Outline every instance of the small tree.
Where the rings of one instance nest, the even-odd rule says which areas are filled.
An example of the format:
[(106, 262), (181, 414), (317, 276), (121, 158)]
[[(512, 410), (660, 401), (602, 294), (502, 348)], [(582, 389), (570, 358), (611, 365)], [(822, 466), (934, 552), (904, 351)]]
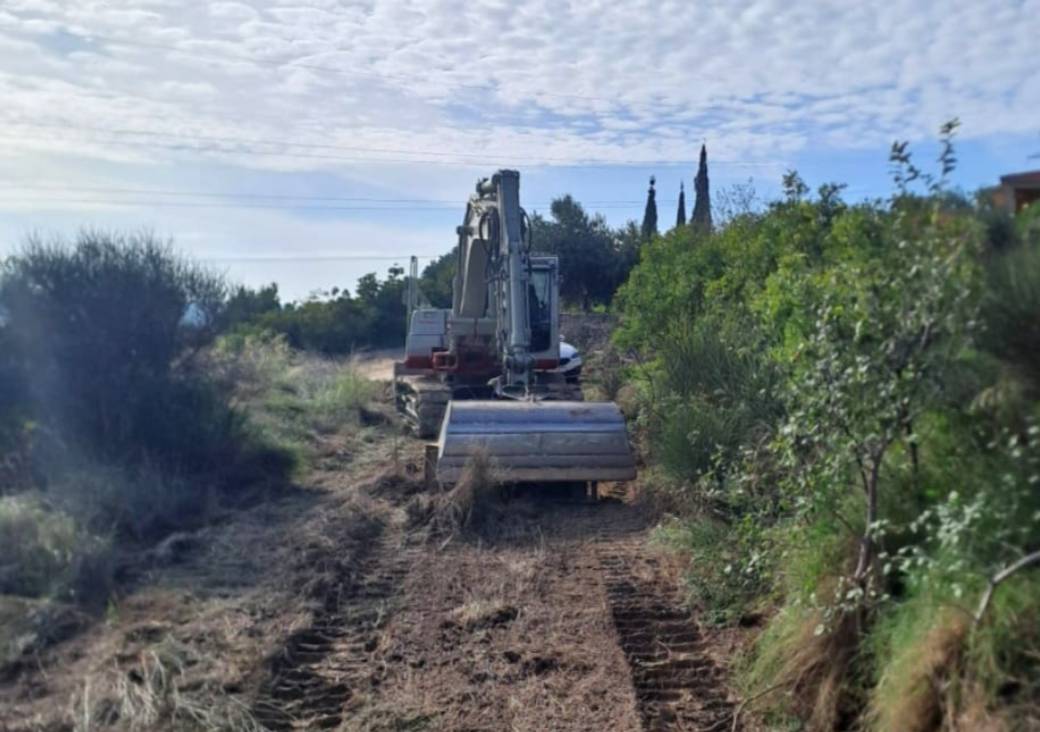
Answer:
[(676, 227), (678, 228), (686, 225), (686, 221), (685, 197), (683, 183), (680, 181), (680, 192), (678, 202), (676, 221)]
[(61, 428), (61, 433), (113, 458), (141, 445), (156, 425), (148, 416), (158, 413), (174, 382), (173, 369), (178, 359), (212, 340), (220, 320), (226, 289), (222, 279), (173, 255), (170, 245), (147, 233), (128, 236), (88, 231), (81, 233), (73, 245), (31, 238), (22, 251), (8, 260), (0, 273), (0, 310), (6, 311), (9, 342), (19, 357), (19, 366), (35, 413), (47, 423)]
[[(963, 284), (974, 280), (966, 275), (979, 232), (959, 219), (943, 217), (938, 196), (935, 209), (922, 211), (899, 203), (905, 195), (905, 179), (896, 178), (901, 190), (889, 219), (883, 260), (839, 263), (817, 287), (819, 298), (814, 309), (815, 327), (797, 354), (795, 376), (788, 398), (788, 420), (778, 442), (785, 465), (791, 469), (793, 489), (806, 510), (824, 510), (838, 515), (848, 489), (855, 486), (863, 501), (862, 523), (842, 519), (851, 528), (860, 524), (858, 557), (850, 579), (854, 586), (844, 598), (857, 608), (876, 591), (874, 570), (878, 554), (877, 538), (884, 527), (878, 510), (884, 486), (883, 468), (891, 446), (901, 441), (916, 461), (914, 420), (938, 401), (950, 371), (942, 366), (953, 361), (972, 341), (974, 292)], [(911, 167), (903, 147), (895, 146), (892, 160), (903, 169)], [(951, 130), (943, 129), (949, 156)], [(930, 183), (938, 193), (941, 181)]]
[(641, 229), (641, 233), (644, 241), (648, 241), (658, 234), (657, 225), (657, 210), (655, 196), (655, 178), (651, 175), (650, 182), (645, 209)]
[(695, 202), (690, 222), (693, 227), (701, 231), (708, 232), (712, 231), (712, 219), (706, 149), (706, 145), (702, 145), (697, 174), (695, 178)]
[(613, 295), (615, 282), (614, 271), (615, 260), (612, 234), (604, 219), (600, 216), (590, 217), (579, 203), (568, 195), (553, 201), (551, 207), (552, 220), (548, 220), (537, 214), (533, 215), (531, 221), (533, 247), (535, 251), (557, 255), (560, 259), (561, 283), (561, 298), (577, 305), (588, 311), (594, 303), (607, 303)]

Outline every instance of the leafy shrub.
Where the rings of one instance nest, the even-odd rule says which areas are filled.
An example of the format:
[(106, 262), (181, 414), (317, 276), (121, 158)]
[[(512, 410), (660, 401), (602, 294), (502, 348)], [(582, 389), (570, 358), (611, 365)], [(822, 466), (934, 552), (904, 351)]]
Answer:
[(735, 525), (703, 514), (683, 520), (674, 520), (662, 527), (661, 534), (664, 541), (687, 554), (690, 559), (689, 569), (685, 578), (691, 601), (702, 611), (702, 617), (709, 623), (727, 625), (755, 615), (762, 600), (769, 592), (774, 564), (767, 538), (753, 520), (745, 520)]
[(212, 324), (225, 292), (221, 280), (173, 255), (168, 245), (147, 234), (128, 236), (84, 231), (73, 246), (32, 239), (21, 252), (7, 260), (0, 275), (0, 308), (7, 311), (9, 341), (21, 358), (20, 368), (36, 416), (87, 448), (109, 458), (121, 459), (141, 449), (141, 432), (147, 432), (183, 395), (183, 386), (174, 376), (175, 362), (186, 349), (198, 348), (212, 336)]
[[(784, 180), (788, 197), (759, 213), (740, 215), (710, 236), (679, 231), (652, 241), (618, 297), (625, 310), (617, 342), (638, 352), (647, 408), (640, 411), (655, 458), (687, 497), (688, 511), (669, 532), (693, 557), (687, 579), (709, 618), (728, 623), (765, 601), (779, 606), (757, 641), (744, 676), (751, 694), (785, 689), (771, 697), (814, 729), (864, 725), (887, 729), (1029, 727), (1036, 721), (1036, 577), (1040, 468), (1040, 331), (1039, 208), (1019, 214), (1011, 224), (943, 189), (943, 177), (953, 169), (952, 124), (944, 126), (938, 176), (916, 169), (904, 143), (892, 146), (897, 191), (891, 200), (847, 206), (838, 199), (839, 186), (826, 186), (815, 200), (795, 174)], [(763, 549), (770, 561), (755, 563)]]
[(144, 540), (196, 521), (203, 498), (213, 491), (238, 491), (259, 479), (278, 480), (291, 468), (292, 457), (266, 443), (230, 401), (228, 385), (213, 378), (200, 363), (199, 351), (213, 340), (226, 291), (221, 279), (173, 254), (170, 245), (147, 234), (126, 236), (85, 231), (71, 244), (32, 239), (0, 268), (0, 308), (6, 315), (0, 335), (12, 349), (5, 361), (15, 380), (25, 385), (21, 417), (29, 445), (22, 451), (33, 459), (33, 473), (90, 525), (104, 532), (116, 531)]
[(983, 343), (988, 350), (1018, 369), (1035, 390), (1040, 388), (1040, 235), (1036, 240), (1027, 242), (997, 257), (988, 268), (988, 284), (983, 313), (986, 327), (983, 333)]
[(228, 304), (228, 315), (220, 321), (225, 331), (262, 337), (267, 333), (280, 334), (292, 348), (319, 352), (329, 355), (348, 354), (360, 348), (398, 346), (404, 342), (406, 330), (404, 296), (405, 281), (399, 276), (401, 270), (394, 268), (385, 280), (379, 281), (373, 272), (359, 279), (356, 294), (334, 288), (331, 292), (313, 296), (302, 303), (280, 303), (276, 288), (269, 287), (254, 291), (243, 288), (237, 289)]
[(760, 436), (768, 435), (783, 412), (776, 391), (779, 370), (765, 359), (751, 324), (741, 327), (724, 318), (705, 317), (692, 324), (678, 321), (661, 341), (658, 351), (654, 389), (647, 394), (656, 402), (650, 407), (658, 416), (657, 456), (670, 474), (693, 482), (710, 472), (722, 478), (730, 464), (739, 459), (740, 448)]
[(38, 495), (0, 496), (0, 594), (12, 594), (33, 597), (55, 596), (86, 601), (106, 596), (112, 581), (112, 567), (108, 542), (87, 533), (68, 514), (49, 506)]

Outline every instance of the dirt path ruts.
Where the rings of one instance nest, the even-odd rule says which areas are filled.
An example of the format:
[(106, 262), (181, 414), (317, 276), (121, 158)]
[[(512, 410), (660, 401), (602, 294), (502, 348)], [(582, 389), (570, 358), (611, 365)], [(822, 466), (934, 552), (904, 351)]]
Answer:
[(648, 524), (635, 508), (617, 503), (573, 504), (542, 500), (508, 504), (503, 524), (490, 536), (426, 541), (397, 522), (370, 544), (370, 553), (337, 588), (330, 587), (325, 609), (310, 626), (291, 635), (274, 663), (255, 713), (270, 729), (445, 730), (720, 730), (732, 713), (722, 674), (705, 652), (695, 621), (681, 605), (673, 578), (660, 554), (646, 545)]
[[(89, 680), (97, 729), (128, 729), (135, 723), (120, 705), (120, 689), (138, 689), (147, 662), (165, 649), (182, 653), (170, 670), (175, 696), (151, 699), (171, 711), (138, 721), (137, 729), (172, 729), (169, 713), (179, 720), (176, 729), (297, 730), (313, 729), (484, 732), (719, 730), (728, 728), (732, 710), (722, 671), (713, 664), (705, 638), (681, 602), (671, 557), (648, 543), (652, 521), (636, 507), (619, 502), (569, 503), (545, 498), (514, 500), (496, 509), (499, 518), (483, 536), (433, 537), (408, 522), (407, 504), (421, 483), (387, 472), (392, 450), (383, 444), (384, 461), (371, 451), (369, 463), (352, 471), (332, 469), (313, 475), (314, 488), (279, 503), (260, 506), (199, 537), (200, 547), (181, 564), (161, 570), (151, 582), (121, 602), (118, 616), (41, 658), (41, 669), (13, 686), (0, 686), (0, 729), (71, 731)], [(193, 726), (184, 722), (188, 713), (210, 713), (210, 722)], [(408, 453), (405, 462), (416, 474), (419, 456)], [(214, 722), (212, 703), (230, 712)], [(195, 705), (177, 712), (180, 697)]]
[(640, 717), (646, 730), (716, 730), (732, 716), (733, 705), (726, 692), (723, 673), (707, 654), (696, 622), (678, 601), (673, 585), (657, 577), (658, 563), (630, 539), (615, 540), (606, 535), (596, 548), (604, 571), (612, 618), (630, 669)]
[(356, 557), (357, 564), (342, 576), (337, 586), (324, 588), (323, 607), (308, 626), (293, 633), (286, 639), (283, 651), (272, 660), (270, 677), (254, 705), (254, 716), (267, 728), (273, 730), (337, 729), (341, 726), (355, 699), (370, 687), (378, 686), (380, 675), (378, 656), (380, 634), (393, 605), (408, 567), (415, 557), (394, 551), (398, 534), (384, 529), (379, 536), (372, 536), (364, 556)]

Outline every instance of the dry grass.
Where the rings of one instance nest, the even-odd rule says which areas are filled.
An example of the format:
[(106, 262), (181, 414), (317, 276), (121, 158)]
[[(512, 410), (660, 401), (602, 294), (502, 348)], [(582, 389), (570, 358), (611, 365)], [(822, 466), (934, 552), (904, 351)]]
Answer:
[(89, 603), (104, 599), (111, 589), (113, 568), (110, 543), (84, 530), (73, 517), (52, 505), (41, 495), (33, 493), (0, 498), (0, 592), (30, 597), (52, 596)]
[(499, 598), (472, 600), (456, 608), (448, 614), (450, 619), (467, 630), (471, 630), (503, 624), (515, 620), (519, 612), (514, 605)]
[(823, 619), (821, 611), (788, 608), (786, 612), (774, 619), (766, 635), (759, 643), (759, 653), (753, 674), (754, 692), (761, 694), (762, 705), (775, 707), (778, 700), (784, 700), (778, 705), (805, 722), (805, 729), (815, 732), (825, 732), (835, 729), (849, 705), (848, 684), (856, 657), (862, 619), (854, 613), (843, 614), (821, 633)]
[(121, 729), (218, 729), (239, 732), (260, 732), (264, 729), (255, 719), (245, 703), (226, 691), (219, 676), (221, 661), (212, 648), (207, 650), (168, 637), (140, 654), (129, 668), (116, 666), (105, 673), (89, 677), (72, 705), (72, 716), (75, 732), (81, 732), (115, 726)]
[(880, 732), (928, 732), (939, 729), (943, 719), (950, 718), (950, 713), (958, 704), (951, 697), (955, 689), (964, 642), (969, 629), (968, 617), (963, 613), (946, 608), (937, 612), (930, 629), (907, 647), (896, 651), (897, 656), (886, 665), (886, 674), (880, 680), (868, 714), (872, 727)]
[(488, 452), (476, 452), (469, 459), (458, 482), (448, 491), (438, 496), (431, 502), (418, 500), (415, 507), (409, 509), (409, 516), (420, 517), (425, 513), (431, 515), (431, 527), (435, 533), (451, 536), (468, 533), (490, 538), (503, 515), (503, 488), (501, 478)]

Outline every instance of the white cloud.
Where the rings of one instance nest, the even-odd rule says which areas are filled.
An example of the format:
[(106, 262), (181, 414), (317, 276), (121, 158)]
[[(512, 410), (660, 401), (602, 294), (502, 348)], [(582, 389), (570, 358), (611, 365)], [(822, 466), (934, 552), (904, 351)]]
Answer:
[[(377, 3), (369, 8), (332, 2), (215, 2), (204, 14), (177, 2), (137, 2), (115, 8), (101, 0), (66, 3), (9, 1), (0, 28), (17, 39), (33, 41), (52, 63), (29, 68), (13, 59), (1, 67), (21, 76), (20, 92), (7, 96), (9, 118), (66, 120), (27, 80), (42, 88), (61, 80), (69, 108), (89, 111), (99, 127), (114, 122), (104, 108), (119, 109), (120, 126), (164, 132), (173, 124), (250, 137), (271, 136), (306, 142), (346, 136), (357, 147), (378, 143), (462, 153), (484, 148), (544, 162), (550, 157), (607, 160), (673, 158), (687, 154), (691, 139), (710, 138), (722, 157), (745, 157), (813, 145), (875, 144), (896, 137), (927, 138), (942, 119), (959, 114), (967, 137), (1030, 131), (1040, 104), (1032, 58), (1040, 28), (1040, 2), (904, 0), (882, 3), (793, 3), (775, 0), (730, 4), (595, 0), (573, 6), (542, 0), (520, 4), (440, 0)], [(87, 39), (83, 63), (51, 49), (49, 36), (59, 30)], [(300, 166), (328, 169), (336, 162), (313, 157)], [(295, 125), (301, 115), (320, 123), (305, 130)], [(259, 155), (254, 165), (283, 164)], [(568, 120), (591, 122), (578, 131)]]
[[(894, 138), (931, 139), (941, 122), (956, 114), (964, 123), (962, 135), (987, 142), (1039, 131), (1040, 77), (1035, 68), (1036, 39), (1040, 36), (1040, 0), (931, 0), (683, 2), (676, 0), (587, 0), (576, 4), (547, 0), (422, 0), (357, 3), (334, 0), (224, 0), (204, 5), (176, 0), (77, 1), (5, 0), (0, 9), (0, 156), (9, 180), (66, 180), (61, 159), (86, 185), (119, 167), (121, 184), (157, 184), (174, 169), (195, 170), (195, 189), (210, 188), (207, 172), (219, 166), (245, 178), (258, 171), (301, 174), (347, 189), (363, 180), (392, 197), (462, 197), (476, 171), (492, 167), (689, 160), (703, 138), (710, 143), (713, 176), (775, 175), (807, 150), (824, 152), (883, 146)], [(211, 225), (211, 242), (236, 241), (220, 216), (165, 213), (160, 221), (198, 232)], [(286, 231), (300, 222), (295, 216), (238, 212), (225, 219), (255, 230)], [(357, 240), (404, 234), (384, 228), (349, 229)], [(337, 238), (329, 224), (308, 229), (320, 242)], [(433, 232), (423, 232), (417, 242), (434, 241)]]

